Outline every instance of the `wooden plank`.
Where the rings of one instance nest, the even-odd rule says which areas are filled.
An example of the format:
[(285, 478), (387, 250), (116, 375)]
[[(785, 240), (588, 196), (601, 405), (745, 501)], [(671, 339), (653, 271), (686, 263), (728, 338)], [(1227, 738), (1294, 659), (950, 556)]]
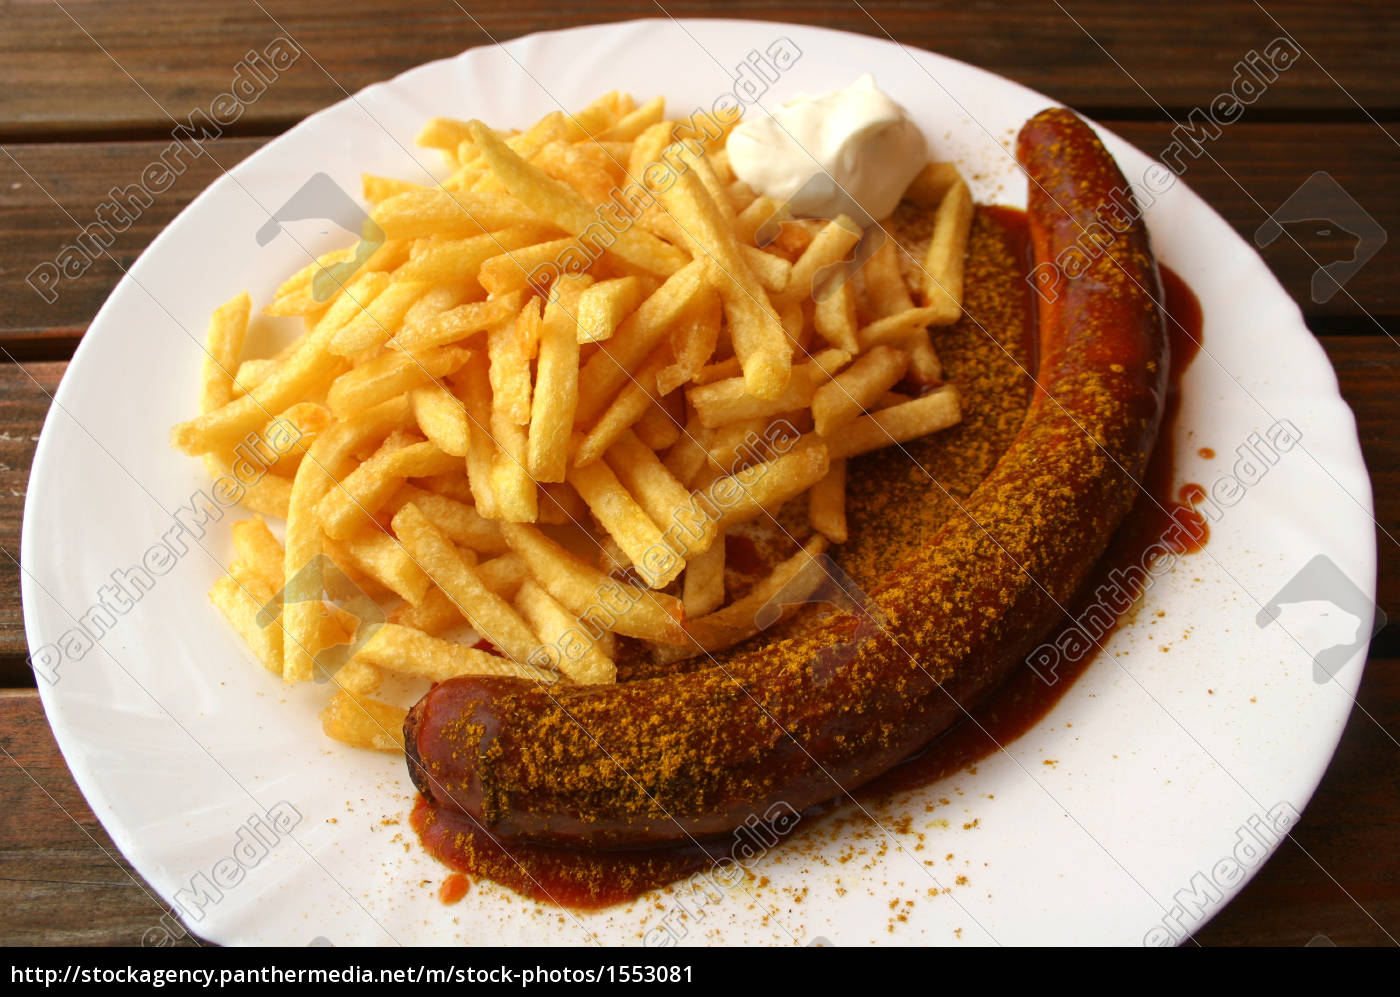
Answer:
[[(571, 25), (663, 16), (656, 5), (639, 0), (600, 2), (572, 7), (514, 0), (485, 0), (470, 5), (470, 17), (454, 4), (401, 5), (389, 17), (383, 4), (369, 0), (280, 0), (263, 4), (268, 13), (241, 0), (154, 6), (142, 0), (73, 0), (62, 5), (34, 1), (7, 5), (0, 43), (0, 137), (168, 132), (172, 115), (182, 120), (230, 88), (247, 53), (262, 51), (283, 32), (305, 53), (252, 101), (226, 134), (267, 134), (373, 82), (470, 47)], [(1259, 7), (1245, 0), (1193, 1), (1155, 7), (1150, 15), (1115, 0), (1071, 0), (1060, 7), (1029, 0), (993, 5), (946, 1), (913, 5), (877, 0), (860, 5), (810, 0), (796, 4), (669, 2), (664, 11), (674, 16), (734, 16), (820, 25), (903, 42), (963, 59), (1080, 106), (1115, 114), (1163, 105), (1177, 110), (1200, 106), (1235, 83), (1238, 62), (1283, 33)], [(1393, 80), (1400, 25), (1385, 0), (1358, 0), (1320, 5), (1291, 0), (1267, 4), (1269, 11), (1336, 79), (1302, 57), (1257, 101), (1261, 113), (1311, 112), (1314, 119), (1361, 118), (1353, 98), (1383, 115), (1397, 107)], [(707, 58), (677, 31), (678, 55)], [(770, 40), (767, 29), (753, 30), (755, 47)]]
[[(160, 231), (203, 189), (267, 140), (230, 139), (212, 143), (205, 155), (186, 160), (186, 170), (130, 221), (102, 206), (114, 200), (112, 191), (124, 192), (141, 183), (142, 171), (168, 147), (169, 142), (113, 142), (15, 146), (0, 158), (0, 298), (7, 303), (0, 321), (1, 359), (63, 359), (70, 356), (84, 330), (117, 282)], [(73, 244), (83, 230), (95, 224), (105, 235), (106, 253), (98, 241), (83, 244), (92, 248), (81, 257), (93, 261), (84, 272), (52, 283), (34, 271), (48, 264), (56, 265), (65, 247)], [(132, 191), (121, 202), (138, 206), (148, 204)]]
[[(0, 851), (6, 871), (0, 879), (0, 938), (8, 945), (139, 945), (171, 934), (159, 925), (167, 910), (158, 895), (133, 870), (111, 841), (76, 786), (55, 744), (36, 691), (0, 691), (0, 743), (7, 757), (0, 759), (0, 797), (6, 801), (6, 819), (0, 822)], [(176, 944), (195, 944), (187, 937), (174, 940)]]
[[(1330, 767), (1296, 831), (1245, 890), (1195, 936), (1201, 945), (1302, 945), (1320, 935), (1339, 945), (1388, 944), (1386, 933), (1400, 937), (1400, 855), (1393, 847), (1393, 830), (1400, 822), (1400, 772), (1393, 763), (1395, 746), (1387, 734), (1358, 710), (1354, 712)], [(165, 911), (158, 898), (116, 850), (76, 788), (53, 741), (36, 692), (0, 691), (0, 742), (10, 757), (0, 761), (0, 798), (5, 799), (9, 819), (0, 823), (0, 851), (10, 872), (0, 880), (0, 936), (9, 944), (136, 944)], [(1400, 712), (1400, 661), (1374, 658), (1368, 665), (1357, 701), (1369, 714), (1384, 720)]]
[[(104, 207), (113, 188), (126, 189), (169, 142), (69, 143), (12, 146), (14, 161), (0, 156), (0, 299), (8, 304), (0, 315), (0, 346), (19, 359), (59, 359), (70, 355), (76, 341), (121, 275), (174, 215), (220, 174), (258, 148), (265, 139), (218, 140), (122, 232), (111, 228), (113, 262), (103, 255), (81, 276), (59, 282), (51, 303), (26, 281), (39, 265), (54, 261), (84, 226), (112, 217)], [(1315, 170), (1325, 170), (1386, 230), (1400, 234), (1400, 189), (1390, 179), (1400, 171), (1400, 148), (1373, 125), (1321, 125), (1309, 128), (1309, 143), (1299, 143), (1294, 125), (1240, 123), (1226, 129), (1208, 148), (1217, 161), (1193, 160), (1184, 178), (1249, 241), (1265, 219)], [(1392, 327), (1400, 313), (1400, 285), (1388, 277), (1400, 267), (1400, 237), (1390, 239), (1328, 303), (1311, 301), (1311, 280), (1316, 267), (1351, 252), (1340, 233), (1322, 235), (1314, 228), (1289, 227), (1290, 234), (1262, 250), (1265, 259), (1310, 317), (1329, 320), (1323, 331), (1379, 331), (1376, 321)], [(1171, 125), (1118, 123), (1113, 127), (1149, 154), (1158, 156), (1171, 144)]]
[(27, 651), (20, 598), (20, 531), (27, 484), (35, 448), (52, 396), (67, 363), (40, 363), (20, 364), (0, 363), (0, 687), (34, 684), (34, 676), (26, 664)]

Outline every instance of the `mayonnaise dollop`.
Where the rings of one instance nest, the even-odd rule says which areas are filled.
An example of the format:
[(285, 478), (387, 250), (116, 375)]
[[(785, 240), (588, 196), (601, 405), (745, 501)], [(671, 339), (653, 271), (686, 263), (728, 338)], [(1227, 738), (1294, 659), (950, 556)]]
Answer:
[(907, 186), (927, 161), (927, 146), (922, 132), (908, 119), (902, 107), (875, 86), (872, 74), (865, 74), (847, 88), (815, 96), (800, 95), (771, 113), (753, 112), (733, 130), (727, 141), (729, 160), (736, 175), (758, 192), (786, 204), (794, 216), (831, 218), (847, 213), (863, 224), (886, 218), (894, 209)]

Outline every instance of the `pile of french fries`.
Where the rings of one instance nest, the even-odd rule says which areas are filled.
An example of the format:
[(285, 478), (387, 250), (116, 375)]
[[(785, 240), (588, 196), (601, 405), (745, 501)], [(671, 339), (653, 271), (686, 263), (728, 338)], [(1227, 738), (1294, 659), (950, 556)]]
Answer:
[[(854, 254), (864, 233), (851, 219), (783, 221), (765, 246), (755, 236), (783, 207), (735, 179), (723, 143), (735, 121), (666, 119), (664, 102), (611, 93), (576, 114), (552, 113), (524, 132), (500, 133), (476, 121), (432, 120), (419, 141), (446, 154), (451, 176), (433, 187), (367, 174), (362, 190), (384, 239), (324, 301), (313, 289), (319, 274), (342, 273), (359, 258), (355, 246), (329, 253), (284, 282), (265, 314), (302, 320), (305, 334), (273, 358), (244, 357), (251, 302), (243, 293), (213, 314), (197, 417), (173, 428), (173, 445), (226, 475), (239, 442), (279, 425), (298, 441), (246, 490), (241, 503), (257, 515), (233, 527), (234, 561), (210, 596), (266, 669), (291, 683), (315, 678), (333, 648), (344, 649), (321, 720), (328, 736), (352, 745), (398, 751), (405, 708), (378, 694), (389, 678), (434, 682), (469, 674), (509, 675), (546, 683), (612, 683), (618, 636), (639, 639), (674, 657), (719, 651), (757, 632), (756, 610), (810, 567), (828, 544), (846, 540), (845, 483), (849, 458), (949, 427), (960, 419), (957, 389), (945, 383), (930, 333), (961, 315), (963, 260), (973, 208), (968, 188), (949, 164), (930, 163), (905, 194), (934, 214), (928, 251), (910, 279), (888, 238), (851, 274), (836, 266)], [(739, 599), (726, 587), (725, 534), (805, 495), (812, 535)], [(361, 596), (332, 599), (332, 574)], [(262, 516), (286, 520), (281, 543)]]

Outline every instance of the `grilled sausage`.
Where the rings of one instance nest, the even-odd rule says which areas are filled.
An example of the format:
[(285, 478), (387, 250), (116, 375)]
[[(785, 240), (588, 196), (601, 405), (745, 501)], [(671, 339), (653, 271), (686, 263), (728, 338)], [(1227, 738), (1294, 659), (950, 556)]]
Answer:
[[(610, 686), (543, 689), (515, 678), (458, 678), (437, 685), (413, 708), (404, 727), (411, 772), (421, 791), (439, 805), (463, 809), (495, 834), (553, 844), (599, 848), (658, 844), (725, 833), (781, 804), (800, 810), (867, 782), (927, 744), (1006, 678), (1055, 623), (1133, 502), (1161, 421), (1168, 364), (1158, 271), (1120, 170), (1088, 126), (1066, 109), (1051, 109), (1034, 116), (1021, 130), (1017, 153), (1030, 181), (1028, 219), (1040, 292), (1038, 386), (1024, 424), (995, 468), (950, 520), (871, 594), (869, 607), (834, 615), (818, 628), (697, 671)], [(1046, 265), (1073, 259), (1073, 273)]]

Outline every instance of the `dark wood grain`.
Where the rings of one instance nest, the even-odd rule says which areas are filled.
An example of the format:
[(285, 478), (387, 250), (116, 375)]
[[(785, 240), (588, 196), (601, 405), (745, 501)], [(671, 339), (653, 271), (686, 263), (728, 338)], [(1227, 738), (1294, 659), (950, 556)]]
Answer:
[[(8, 305), (0, 314), (0, 344), (16, 358), (58, 359), (69, 355), (86, 326), (118, 280), (160, 230), (207, 185), (260, 146), (262, 139), (229, 139), (209, 143), (207, 155), (191, 160), (187, 171), (123, 232), (112, 231), (113, 243), (80, 277), (62, 280), (51, 303), (26, 281), (37, 265), (54, 260), (84, 227), (94, 222), (113, 187), (126, 187), (167, 145), (161, 142), (49, 143), (11, 147), (12, 159), (0, 155), (0, 299)], [(1325, 170), (1386, 229), (1400, 234), (1400, 188), (1392, 180), (1400, 169), (1400, 148), (1372, 124), (1310, 126), (1308, 143), (1300, 142), (1292, 125), (1240, 123), (1228, 129), (1188, 171), (1184, 179), (1251, 243), (1258, 226), (1315, 170)], [(1344, 237), (1291, 226), (1290, 234), (1262, 250), (1266, 262), (1322, 332), (1400, 332), (1400, 285), (1390, 277), (1400, 266), (1400, 237), (1390, 239), (1328, 303), (1312, 302), (1309, 285), (1316, 267), (1352, 252)], [(1171, 143), (1171, 125), (1118, 122), (1113, 127), (1144, 151), (1156, 157)]]
[[(886, 37), (969, 61), (1074, 104), (1118, 115), (1186, 111), (1231, 86), (1236, 63), (1283, 32), (1252, 2), (1198, 0), (1154, 7), (1149, 17), (1137, 5), (1105, 0), (1068, 0), (1059, 6), (1034, 0), (995, 4), (945, 0), (917, 4), (836, 0), (791, 3), (601, 2), (544, 5), (484, 0), (461, 5), (448, 0), (390, 7), (372, 0), (263, 0), (261, 6), (243, 1), (157, 5), (141, 0), (71, 0), (60, 7), (43, 0), (5, 4), (0, 39), (0, 117), (6, 137), (168, 133), (170, 116), (184, 117), (231, 86), (239, 60), (284, 32), (306, 53), (234, 124), (234, 134), (271, 133), (344, 95), (432, 59), (536, 31), (630, 18), (721, 16), (791, 21)], [(1273, 16), (1353, 97), (1348, 97), (1313, 60), (1304, 57), (1259, 100), (1259, 113), (1362, 116), (1352, 98), (1387, 117), (1397, 108), (1393, 69), (1400, 25), (1382, 1), (1320, 4), (1291, 1), (1266, 4)]]
[[(0, 691), (0, 797), (5, 800), (6, 819), (0, 820), (0, 854), (5, 858), (0, 880), (0, 943), (7, 945), (139, 945), (150, 930), (149, 940), (162, 939), (171, 933), (160, 922), (167, 911), (158, 895), (132, 869), (105, 832), (77, 788), (57, 748), (35, 691)], [(178, 944), (193, 944), (188, 937)]]

